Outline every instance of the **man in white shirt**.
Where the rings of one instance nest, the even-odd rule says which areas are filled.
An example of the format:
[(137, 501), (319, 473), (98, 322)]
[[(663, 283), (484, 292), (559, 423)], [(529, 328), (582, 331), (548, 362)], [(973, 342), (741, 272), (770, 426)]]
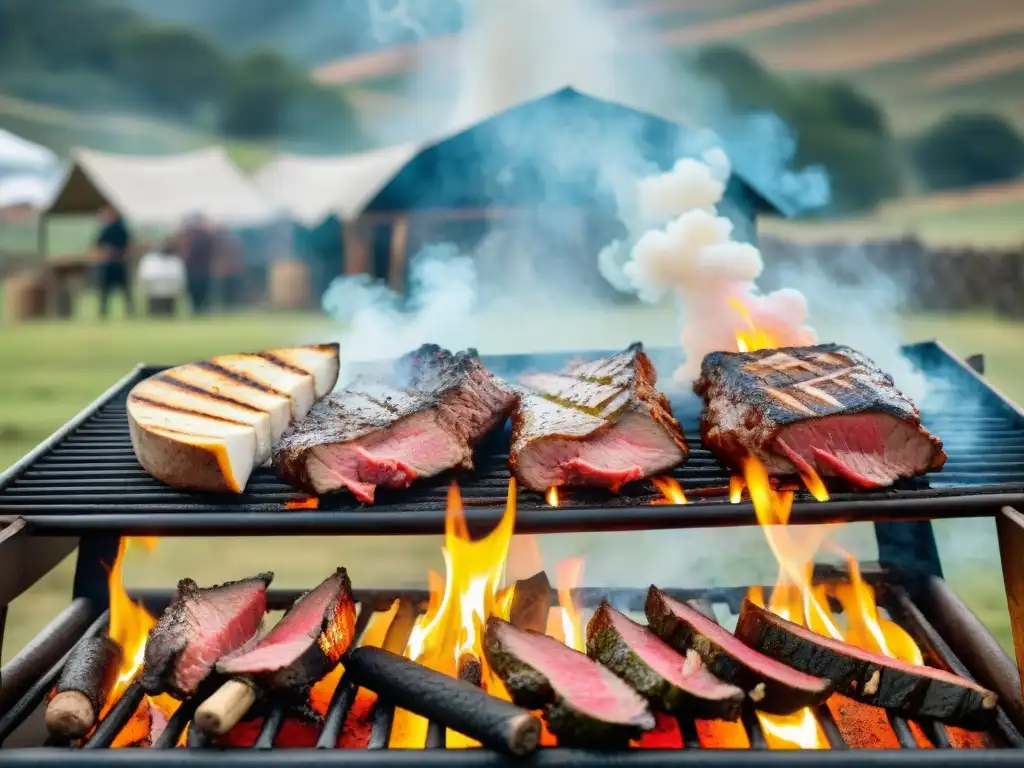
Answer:
[(183, 294), (186, 283), (186, 271), (184, 261), (177, 253), (174, 241), (168, 238), (160, 247), (145, 254), (140, 261), (137, 270), (137, 279), (141, 293), (146, 297), (148, 314), (153, 317), (176, 315), (177, 300)]

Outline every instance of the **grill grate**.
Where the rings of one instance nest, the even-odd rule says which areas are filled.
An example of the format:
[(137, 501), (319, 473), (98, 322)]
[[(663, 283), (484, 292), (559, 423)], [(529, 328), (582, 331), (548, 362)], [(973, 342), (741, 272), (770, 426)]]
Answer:
[[(418, 484), (405, 491), (379, 491), (377, 503), (367, 508), (346, 493), (323, 497), (317, 510), (284, 508), (299, 495), (264, 469), (254, 473), (243, 496), (224, 496), (184, 493), (160, 484), (137, 464), (129, 438), (125, 407), (126, 393), (136, 381), (160, 369), (141, 368), (0, 479), (0, 524), (23, 516), (35, 531), (146, 533), (158, 535), (264, 533), (440, 533), (443, 529), (443, 508), (448, 476)], [(926, 343), (907, 348), (904, 353), (926, 373), (938, 395), (921, 404), (925, 425), (943, 439), (949, 458), (942, 472), (904, 482), (891, 489), (868, 492), (834, 492), (829, 502), (817, 502), (804, 492), (798, 492), (791, 523), (845, 522), (855, 520), (901, 520), (994, 515), (1002, 506), (1024, 503), (1024, 414), (938, 343)], [(564, 492), (559, 508), (549, 508), (541, 494), (520, 490), (517, 503), (517, 531), (536, 532), (755, 525), (757, 520), (749, 503), (728, 504), (729, 474), (699, 442), (699, 401), (691, 393), (677, 397), (674, 406), (692, 448), (690, 460), (673, 473), (691, 500), (686, 507), (667, 504), (652, 483), (636, 483), (617, 496), (595, 491)], [(494, 523), (505, 501), (509, 477), (507, 465), (509, 425), (491, 437), (478, 450), (477, 471), (457, 474), (471, 526)], [(531, 366), (559, 366), (567, 356), (497, 357), (485, 360), (498, 375), (514, 375)]]
[[(189, 765), (204, 755), (247, 754), (252, 764), (271, 763), (276, 755), (287, 762), (290, 755), (310, 754), (302, 749), (273, 749), (288, 715), (282, 706), (272, 704), (252, 745), (261, 755), (239, 747), (227, 753), (212, 749), (209, 742), (190, 727), (185, 750), (175, 749), (198, 704), (216, 688), (212, 685), (181, 705), (151, 750), (106, 750), (133, 716), (144, 696), (136, 682), (121, 697), (81, 749), (51, 744), (55, 749), (22, 748), (0, 751), (0, 763), (11, 765), (30, 757), (36, 765), (73, 765), (90, 752), (100, 751), (119, 760), (148, 762), (160, 753), (187, 756)], [(343, 674), (316, 737), (317, 763), (384, 765), (427, 761), (439, 765), (502, 765), (507, 758), (482, 749), (444, 752), (444, 729), (431, 723), (424, 750), (388, 750), (395, 707), (379, 699), (371, 715), (372, 727), (366, 749), (336, 747), (356, 697), (356, 688)], [(943, 642), (901, 587), (874, 580), (883, 606), (914, 637), (925, 653), (927, 663), (971, 678), (970, 673)], [(614, 764), (677, 765), (687, 761), (683, 753), (698, 751), (710, 759), (721, 750), (704, 748), (698, 736), (698, 723), (679, 721), (679, 731), (686, 745), (681, 749), (634, 749), (614, 752)], [(953, 732), (941, 724), (930, 722), (911, 723), (900, 717), (887, 717), (901, 750), (920, 750), (918, 734), (923, 734), (932, 747), (956, 762), (958, 753), (973, 754), (974, 761), (982, 758), (977, 751), (954, 749)], [(63, 667), (64, 659), (44, 675), (0, 720), (0, 744), (31, 717), (41, 718), (41, 704)], [(985, 762), (1001, 762), (1006, 755), (1019, 761), (1024, 741), (1005, 713), (1000, 710), (995, 730), (981, 735)], [(406, 600), (424, 610), (428, 597), (424, 591), (391, 590), (355, 590), (360, 610), (356, 636), (364, 632), (373, 611), (385, 610), (396, 599)], [(575, 601), (586, 611), (594, 610), (604, 597), (623, 611), (642, 613), (646, 590), (585, 588), (574, 591)], [(747, 588), (704, 590), (667, 590), (679, 600), (696, 600), (704, 610), (735, 617)], [(828, 760), (837, 760), (836, 754), (850, 755), (849, 764), (863, 765), (865, 760), (876, 760), (878, 755), (851, 748), (844, 739), (843, 728), (825, 704), (815, 712), (833, 753)], [(606, 764), (607, 757), (584, 751), (552, 747), (542, 748), (533, 763), (547, 765)], [(752, 752), (770, 761), (779, 754), (800, 759), (795, 751), (767, 751), (765, 735), (753, 710), (746, 711), (741, 721)], [(153, 613), (159, 613), (171, 600), (171, 591), (144, 591), (133, 594)], [(277, 590), (267, 594), (270, 610), (286, 609), (301, 593)], [(106, 613), (89, 628), (86, 637), (105, 631)]]

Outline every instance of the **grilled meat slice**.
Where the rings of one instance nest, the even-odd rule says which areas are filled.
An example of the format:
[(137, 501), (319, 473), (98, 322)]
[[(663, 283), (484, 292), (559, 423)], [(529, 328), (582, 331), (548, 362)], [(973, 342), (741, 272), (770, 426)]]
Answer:
[(835, 686), (832, 682), (794, 669), (749, 647), (727, 630), (692, 607), (673, 599), (652, 584), (644, 608), (651, 630), (679, 653), (696, 650), (709, 671), (717, 677), (742, 689), (760, 710), (773, 714), (790, 714), (804, 707), (820, 704), (829, 696)]
[(551, 732), (558, 737), (559, 744), (569, 746), (622, 746), (655, 726), (655, 720), (643, 698), (614, 674), (586, 656), (543, 634), (517, 628), (493, 615), (488, 619), (484, 639), (484, 652), (491, 669), (502, 679), (516, 704), (531, 709), (545, 708), (545, 716)]
[(601, 486), (617, 491), (623, 484), (673, 469), (689, 457), (684, 435), (666, 397), (656, 390), (656, 370), (638, 342), (620, 353), (593, 361), (573, 364), (556, 374), (532, 374), (520, 380), (531, 393), (523, 395), (513, 417), (513, 431), (509, 465), (519, 481), (533, 490), (542, 491), (553, 486)]
[(399, 360), (389, 381), (359, 380), (340, 393), (324, 399), (273, 445), (273, 465), (280, 479), (315, 495), (347, 488), (364, 503), (373, 503), (376, 487), (405, 488), (418, 478), (428, 478), (455, 467), (472, 468), (472, 446), (510, 414), (517, 398), (511, 388), (485, 370), (474, 349), (456, 354), (428, 345)]
[(191, 579), (180, 580), (176, 597), (150, 632), (145, 647), (142, 684), (147, 693), (153, 695), (166, 692), (182, 700), (193, 694), (221, 658), (239, 649), (256, 636), (266, 612), (266, 590), (273, 578), (273, 573), (264, 573), (254, 577), (208, 588), (201, 588)]
[(876, 367), (868, 358), (846, 346), (827, 344), (739, 353), (714, 352), (705, 357), (695, 389), (706, 403), (701, 426), (703, 443), (727, 465), (738, 468), (745, 456), (754, 456), (765, 464), (770, 475), (806, 474), (811, 468), (821, 475), (842, 478), (858, 486), (868, 488), (890, 486), (895, 480), (940, 469), (946, 460), (941, 441), (922, 427), (919, 413), (913, 402), (895, 388), (892, 378)]
[(163, 371), (138, 383), (129, 393), (127, 408), (131, 440), (140, 465), (153, 476), (171, 486), (185, 490), (241, 493), (254, 468), (270, 459), (272, 441), (283, 433), (291, 419), (304, 416), (313, 402), (335, 386), (339, 369), (338, 344), (327, 344), (217, 357)]
[(696, 651), (687, 649), (684, 657), (671, 648), (647, 627), (639, 624), (614, 609), (605, 600), (587, 625), (587, 650), (589, 655), (603, 664), (625, 680), (656, 707), (677, 717), (683, 718), (736, 720), (739, 716), (746, 695), (743, 690), (717, 678), (707, 670)]
[(339, 569), (317, 587), (299, 598), (280, 621), (253, 648), (240, 651), (223, 658), (217, 664), (217, 670), (223, 674), (249, 678), (269, 688), (291, 694), (301, 701), (310, 686), (318, 681), (334, 668), (352, 643), (355, 623), (355, 605), (352, 597), (350, 580), (344, 567)]
[(931, 718), (951, 725), (981, 729), (990, 726), (996, 715), (997, 695), (969, 680), (933, 667), (911, 664), (870, 652), (816, 633), (786, 620), (745, 600), (741, 610), (736, 633), (743, 641), (775, 659), (808, 673), (827, 677), (835, 682), (846, 696), (914, 718)]

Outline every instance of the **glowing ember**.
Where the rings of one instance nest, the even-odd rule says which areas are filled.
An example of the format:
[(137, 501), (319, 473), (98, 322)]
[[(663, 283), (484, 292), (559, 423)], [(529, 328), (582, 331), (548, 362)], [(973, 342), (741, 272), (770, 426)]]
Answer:
[(319, 508), (319, 498), (314, 496), (308, 496), (297, 499), (286, 501), (284, 505), (286, 509), (299, 510), (315, 510)]
[(555, 486), (552, 486), (547, 490), (545, 498), (548, 505), (552, 507), (558, 507), (560, 503), (559, 489)]
[[(510, 483), (505, 513), (493, 531), (478, 541), (470, 540), (460, 494), (454, 482), (449, 490), (446, 513), (445, 542), (442, 551), (446, 567), (444, 583), (440, 598), (435, 600), (433, 588), (431, 603), (425, 614), (416, 621), (404, 655), (434, 670), (453, 676), (458, 676), (460, 659), (473, 658), (481, 664), (481, 687), (494, 695), (507, 696), (501, 683), (490, 671), (482, 652), (482, 634), (486, 618), (491, 614), (507, 619), (512, 600), (507, 593), (499, 597), (499, 586), (502, 580), (515, 521), (515, 483), (513, 479)], [(396, 714), (390, 743), (391, 747), (420, 748), (425, 744), (427, 722), (422, 718), (399, 709)], [(450, 730), (446, 742), (450, 748), (477, 746), (476, 742)]]
[(556, 567), (556, 583), (561, 616), (562, 639), (565, 645), (578, 651), (586, 652), (585, 639), (580, 613), (572, 598), (571, 591), (579, 585), (582, 577), (584, 562), (582, 558), (571, 558), (559, 562)]
[(688, 501), (682, 488), (678, 482), (673, 478), (665, 476), (652, 478), (652, 482), (662, 494), (664, 498), (657, 503), (678, 505), (687, 504)]

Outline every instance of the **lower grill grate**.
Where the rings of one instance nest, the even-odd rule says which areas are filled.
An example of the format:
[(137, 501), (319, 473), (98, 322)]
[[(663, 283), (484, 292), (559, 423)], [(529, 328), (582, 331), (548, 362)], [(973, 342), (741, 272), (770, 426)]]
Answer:
[[(254, 473), (243, 496), (223, 496), (183, 493), (163, 485), (139, 467), (131, 446), (124, 403), (130, 386), (159, 369), (142, 368), (108, 393), (96, 405), (0, 479), (0, 524), (22, 516), (36, 533), (102, 532), (160, 535), (204, 535), (336, 533), (366, 534), (443, 532), (444, 497), (450, 476), (420, 483), (405, 491), (380, 491), (375, 505), (362, 506), (346, 493), (323, 497), (315, 509), (285, 507), (300, 496), (264, 469)], [(942, 346), (931, 343), (907, 348), (906, 354), (930, 379), (933, 395), (921, 403), (924, 423), (944, 440), (949, 459), (942, 471), (879, 491), (849, 493), (836, 486), (829, 502), (816, 502), (803, 490), (796, 495), (791, 523), (830, 523), (863, 520), (905, 520), (994, 515), (1003, 507), (1024, 504), (1024, 414)], [(691, 459), (673, 473), (691, 502), (685, 507), (669, 503), (651, 482), (636, 483), (619, 493), (563, 491), (558, 508), (548, 506), (542, 494), (519, 490), (517, 502), (517, 531), (542, 532), (755, 525), (757, 521), (750, 503), (728, 503), (729, 472), (699, 442), (700, 403), (693, 394), (680, 395), (673, 404), (692, 448)], [(509, 480), (507, 461), (509, 426), (478, 449), (475, 472), (457, 473), (470, 525), (492, 525), (505, 502)], [(548, 358), (495, 357), (486, 360), (494, 372), (511, 377), (532, 366), (558, 367), (567, 356)]]
[[(81, 748), (46, 742), (51, 749), (25, 747), (0, 751), (0, 764), (71, 765), (103, 755), (117, 762), (162, 762), (160, 755), (174, 755), (191, 765), (231, 756), (246, 756), (249, 765), (293, 765), (304, 755), (318, 764), (359, 765), (501, 765), (515, 760), (482, 749), (454, 750), (445, 748), (445, 729), (431, 722), (424, 749), (389, 749), (395, 707), (378, 699), (369, 714), (368, 733), (358, 747), (348, 736), (356, 731), (352, 718), (358, 690), (343, 674), (313, 738), (300, 749), (280, 748), (290, 715), (279, 703), (270, 706), (246, 748), (217, 749), (196, 730), (188, 727), (197, 706), (215, 687), (204, 690), (178, 708), (150, 749), (107, 749), (131, 722), (145, 696), (136, 682), (123, 694)], [(769, 750), (764, 730), (752, 709), (742, 717), (742, 733), (750, 747), (739, 745), (744, 756), (737, 762), (738, 751), (721, 752), (722, 743), (707, 744), (705, 723), (678, 721), (680, 743), (602, 753), (554, 747), (543, 747), (530, 762), (540, 765), (678, 765), (695, 761), (694, 752), (711, 761), (730, 754), (729, 765), (752, 764), (805, 758), (797, 751)], [(984, 763), (1021, 760), (1024, 739), (1001, 709), (994, 731), (970, 734), (932, 722), (913, 722), (862, 706), (887, 723), (894, 746), (906, 751), (935, 750), (933, 757), (951, 765), (982, 758), (974, 749), (985, 749)], [(972, 677), (900, 586), (877, 583), (881, 606), (918, 642), (929, 664)], [(863, 752), (864, 739), (829, 701), (815, 712), (831, 751), (828, 755), (818, 752), (818, 760), (856, 765), (880, 761), (898, 764), (907, 754), (893, 748), (882, 752)], [(0, 744), (16, 733), (41, 727), (41, 705), (62, 669), (63, 660), (39, 678), (35, 684), (0, 720)], [(359, 611), (357, 635), (365, 631), (372, 612), (385, 610), (398, 598), (424, 610), (428, 596), (424, 591), (355, 590)], [(576, 589), (575, 600), (584, 611), (593, 611), (604, 597), (622, 611), (642, 613), (645, 589)], [(736, 616), (746, 588), (711, 590), (667, 590), (679, 600), (696, 600), (705, 611), (714, 610), (718, 616)], [(169, 591), (135, 593), (151, 613), (160, 613), (172, 599)], [(286, 609), (300, 592), (273, 591), (268, 594), (270, 610)], [(87, 637), (106, 630), (106, 613), (87, 630)]]

